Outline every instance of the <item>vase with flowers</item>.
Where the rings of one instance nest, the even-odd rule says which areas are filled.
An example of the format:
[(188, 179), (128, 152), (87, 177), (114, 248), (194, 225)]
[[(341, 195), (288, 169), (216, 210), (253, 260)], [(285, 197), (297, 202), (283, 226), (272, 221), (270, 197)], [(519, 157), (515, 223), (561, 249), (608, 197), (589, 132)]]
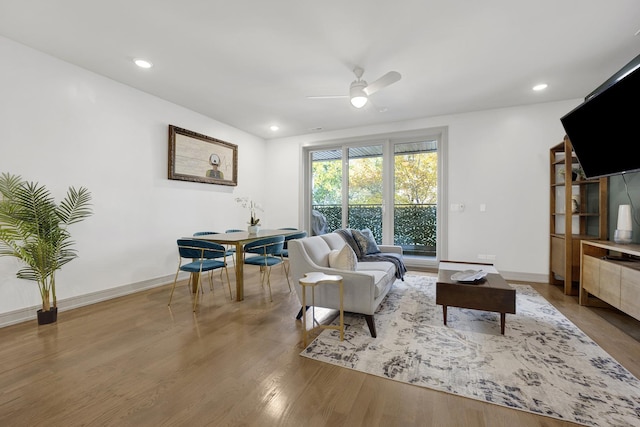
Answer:
[(248, 229), (249, 234), (257, 234), (260, 228), (260, 220), (256, 214), (256, 210), (264, 211), (263, 210), (262, 206), (254, 201), (248, 197), (240, 197), (236, 198), (236, 202), (240, 203), (243, 208), (249, 208), (250, 212), (250, 219)]

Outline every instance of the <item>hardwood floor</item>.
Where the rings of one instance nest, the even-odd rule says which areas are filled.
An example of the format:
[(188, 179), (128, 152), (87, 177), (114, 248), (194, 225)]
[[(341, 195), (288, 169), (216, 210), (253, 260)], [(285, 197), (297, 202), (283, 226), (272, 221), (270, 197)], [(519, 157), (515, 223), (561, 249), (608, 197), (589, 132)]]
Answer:
[[(401, 383), (314, 361), (301, 356), (301, 322), (295, 320), (299, 305), (295, 292), (290, 293), (280, 267), (272, 271), (273, 303), (258, 281), (257, 269), (246, 268), (245, 301), (231, 301), (216, 276), (214, 294), (207, 286), (196, 315), (191, 310), (191, 297), (185, 281), (177, 288), (171, 308), (166, 307), (171, 287), (165, 286), (59, 314), (57, 324), (39, 326), (33, 321), (0, 329), (0, 426), (96, 426), (296, 426), (568, 426), (574, 424)], [(545, 284), (533, 284), (538, 291), (636, 376), (640, 377), (640, 323), (615, 311), (578, 306), (576, 297), (564, 296), (560, 288)]]

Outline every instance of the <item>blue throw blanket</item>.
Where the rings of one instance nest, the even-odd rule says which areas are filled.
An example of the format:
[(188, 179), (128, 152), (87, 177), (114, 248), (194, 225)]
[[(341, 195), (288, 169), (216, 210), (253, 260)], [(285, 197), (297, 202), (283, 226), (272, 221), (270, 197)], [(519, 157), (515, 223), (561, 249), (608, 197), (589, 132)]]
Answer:
[(406, 266), (405, 266), (401, 255), (396, 253), (386, 253), (382, 252), (370, 254), (366, 254), (358, 244), (353, 235), (349, 229), (339, 229), (334, 231), (342, 236), (346, 243), (354, 250), (359, 262), (367, 262), (384, 261), (391, 262), (395, 265), (396, 269), (395, 277), (404, 281), (404, 276), (407, 271)]

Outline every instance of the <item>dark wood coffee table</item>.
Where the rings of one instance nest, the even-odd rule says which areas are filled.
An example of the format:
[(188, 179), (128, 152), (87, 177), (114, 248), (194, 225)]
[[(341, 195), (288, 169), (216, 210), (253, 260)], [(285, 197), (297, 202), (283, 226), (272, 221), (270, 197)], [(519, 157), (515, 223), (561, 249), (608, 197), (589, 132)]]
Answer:
[[(516, 294), (515, 289), (508, 284), (491, 264), (468, 263), (453, 261), (441, 261), (439, 267), (436, 288), (436, 304), (443, 305), (443, 316), (444, 324), (447, 325), (447, 310), (448, 306), (496, 312), (500, 313), (501, 335), (505, 332), (505, 313), (516, 314), (516, 308), (515, 302)], [(485, 282), (477, 284), (464, 284), (451, 279), (452, 275), (459, 271), (470, 270), (468, 269), (488, 271)]]

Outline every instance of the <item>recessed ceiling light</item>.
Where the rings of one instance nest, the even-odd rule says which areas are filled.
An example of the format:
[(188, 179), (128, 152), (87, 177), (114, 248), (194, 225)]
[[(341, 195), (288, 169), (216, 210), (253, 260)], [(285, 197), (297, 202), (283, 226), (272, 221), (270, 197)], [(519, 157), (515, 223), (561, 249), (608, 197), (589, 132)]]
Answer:
[(134, 62), (138, 67), (147, 69), (153, 67), (153, 65), (150, 61), (143, 59), (134, 59)]
[(545, 83), (535, 85), (532, 89), (535, 91), (541, 91), (547, 88), (549, 86)]
[(271, 131), (277, 131), (279, 130), (279, 126), (275, 125), (271, 125), (270, 128)]

